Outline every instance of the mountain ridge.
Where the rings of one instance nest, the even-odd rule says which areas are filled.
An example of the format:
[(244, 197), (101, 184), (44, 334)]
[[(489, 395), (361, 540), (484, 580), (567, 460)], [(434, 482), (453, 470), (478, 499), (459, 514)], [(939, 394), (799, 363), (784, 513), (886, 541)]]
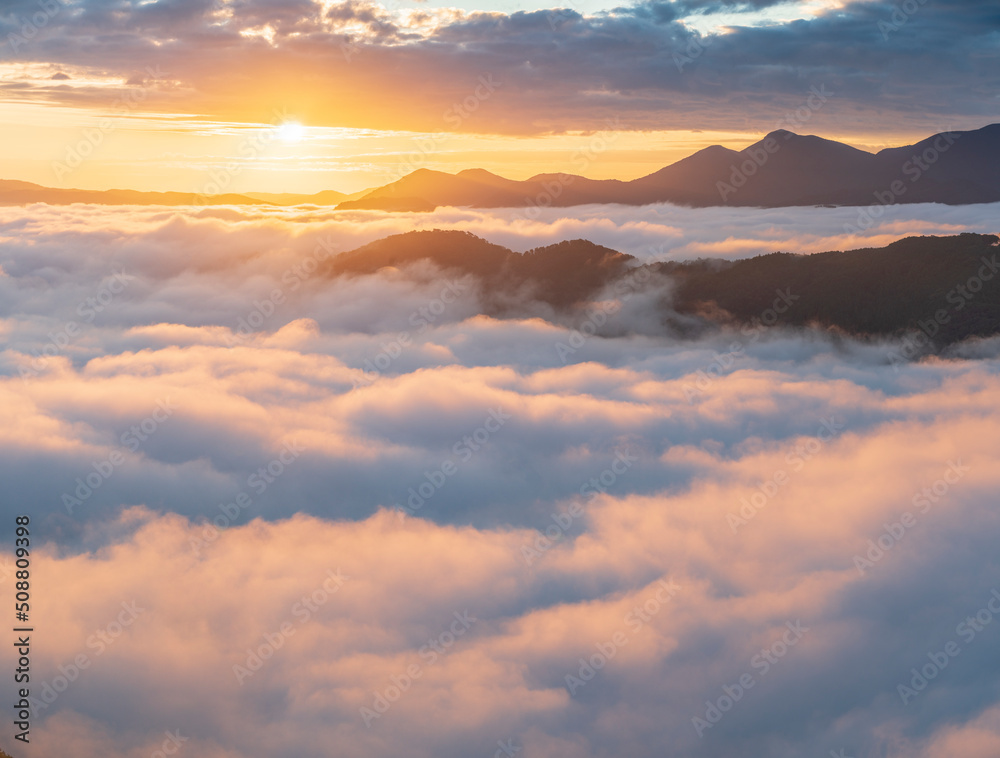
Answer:
[(153, 205), (259, 205), (283, 207), (299, 205), (334, 206), (339, 210), (377, 210), (389, 212), (424, 212), (443, 206), (486, 208), (519, 208), (562, 207), (598, 203), (633, 205), (664, 203), (695, 207), (787, 207), (816, 205), (855, 206), (934, 202), (951, 205), (1000, 202), (1000, 126), (999, 122), (976, 130), (938, 133), (916, 143), (871, 153), (822, 137), (777, 129), (739, 152), (720, 145), (709, 146), (645, 176), (630, 180), (596, 179), (559, 172), (543, 172), (524, 180), (508, 179), (481, 168), (465, 169), (453, 174), (423, 167), (382, 186), (350, 194), (329, 190), (311, 194), (251, 192), (202, 196), (195, 193), (50, 188), (18, 180), (0, 180), (0, 205), (87, 203)]
[[(965, 233), (948, 237), (905, 237), (884, 247), (801, 255), (779, 252), (739, 260), (655, 261), (640, 264), (634, 257), (586, 240), (568, 240), (520, 253), (459, 230), (424, 230), (392, 235), (334, 257), (322, 271), (328, 277), (371, 275), (386, 267), (403, 268), (427, 261), (449, 275), (470, 276), (477, 282), (484, 314), (499, 317), (545, 316), (545, 307), (566, 314), (583, 314), (596, 302), (625, 285), (630, 292), (638, 281), (658, 299), (662, 331), (680, 338), (727, 325), (759, 324), (782, 292), (790, 304), (773, 323), (795, 328), (815, 327), (861, 338), (902, 337), (923, 332), (922, 352), (934, 345), (944, 347), (970, 338), (1000, 335), (1000, 235)], [(965, 286), (978, 279), (978, 290)]]
[[(696, 207), (732, 206), (787, 207), (809, 205), (872, 205), (891, 193), (893, 203), (934, 202), (953, 204), (1000, 202), (1000, 123), (976, 130), (935, 134), (915, 144), (871, 153), (815, 135), (800, 135), (787, 130), (776, 130), (739, 152), (720, 145), (709, 146), (648, 175), (631, 180), (597, 180), (569, 174), (543, 173), (522, 181), (508, 180), (483, 170), (464, 170), (455, 175), (422, 169), (376, 189), (358, 199), (337, 206), (342, 209), (374, 209), (381, 198), (404, 196), (432, 206), (462, 205), (476, 207), (564, 207), (593, 203), (640, 205), (665, 202)], [(892, 192), (894, 182), (910, 180), (904, 191)]]
[(53, 188), (26, 181), (0, 179), (0, 205), (22, 205), (36, 203), (63, 205), (78, 203), (105, 205), (156, 205), (173, 206), (204, 205), (258, 205), (284, 207), (309, 204), (320, 206), (328, 206), (347, 201), (365, 193), (344, 194), (333, 190), (326, 190), (310, 195), (290, 193), (268, 193), (264, 192), (228, 193), (206, 196), (195, 193), (172, 191), (159, 192), (122, 189), (96, 190)]

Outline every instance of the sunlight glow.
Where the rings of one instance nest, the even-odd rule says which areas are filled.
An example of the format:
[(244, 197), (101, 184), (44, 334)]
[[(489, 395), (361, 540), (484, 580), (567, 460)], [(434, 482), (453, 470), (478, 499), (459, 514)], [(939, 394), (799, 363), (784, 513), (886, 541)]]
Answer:
[(279, 139), (284, 142), (289, 143), (296, 143), (301, 141), (305, 135), (305, 128), (301, 123), (294, 121), (288, 121), (279, 125), (277, 133)]

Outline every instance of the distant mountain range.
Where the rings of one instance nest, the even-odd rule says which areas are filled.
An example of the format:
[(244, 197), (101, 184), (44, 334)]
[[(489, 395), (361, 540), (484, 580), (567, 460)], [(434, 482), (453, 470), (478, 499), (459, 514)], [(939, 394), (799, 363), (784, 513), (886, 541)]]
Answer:
[[(813, 326), (865, 338), (924, 333), (920, 352), (958, 342), (969, 337), (1000, 334), (1000, 236), (968, 233), (950, 237), (916, 237), (903, 239), (883, 248), (804, 255), (777, 253), (737, 261), (715, 260), (640, 263), (633, 257), (585, 240), (566, 241), (520, 254), (462, 231), (438, 230), (393, 235), (331, 259), (324, 272), (329, 277), (369, 275), (385, 267), (403, 268), (427, 260), (450, 274), (472, 275), (479, 283), (479, 298), (485, 313), (497, 317), (543, 315), (546, 308), (583, 317), (592, 302), (613, 292), (634, 291), (634, 281), (648, 282), (643, 289), (659, 296), (662, 331), (681, 337), (728, 325), (762, 324), (795, 327)], [(780, 301), (779, 313), (767, 314)]]
[(506, 179), (482, 169), (467, 169), (455, 175), (421, 168), (385, 186), (348, 195), (330, 190), (311, 195), (263, 193), (223, 194), (208, 197), (176, 192), (101, 191), (47, 188), (26, 182), (0, 180), (0, 204), (69, 203), (186, 205), (193, 204), (275, 205), (280, 206), (311, 205), (398, 212), (423, 212), (442, 206), (466, 206), (480, 208), (512, 208), (563, 207), (595, 203), (638, 205), (667, 202), (687, 206), (752, 206), (769, 207), (827, 205), (864, 205), (929, 202), (957, 205), (1000, 201), (1000, 123), (972, 131), (939, 133), (911, 146), (885, 149), (873, 154), (834, 141), (778, 130), (740, 152), (720, 146), (711, 146), (649, 175), (631, 181), (597, 180), (569, 174), (541, 174), (524, 181)]
[(111, 205), (154, 205), (175, 206), (198, 205), (254, 205), (293, 206), (309, 204), (321, 206), (331, 206), (365, 193), (350, 195), (330, 190), (311, 195), (264, 193), (220, 194), (207, 197), (184, 192), (147, 192), (131, 190), (89, 190), (50, 188), (29, 182), (13, 180), (0, 180), (0, 205), (20, 205), (38, 203), (61, 205), (77, 203)]
[(504, 311), (506, 303), (517, 303), (529, 300), (545, 303), (556, 309), (566, 309), (591, 297), (608, 283), (624, 275), (634, 261), (633, 257), (585, 240), (568, 241), (536, 249), (520, 254), (480, 238), (468, 232), (453, 230), (435, 230), (394, 235), (337, 256), (328, 263), (325, 273), (331, 276), (366, 274), (387, 267), (403, 267), (427, 259), (443, 269), (477, 277), (481, 283), (480, 299), (493, 315)]
[(355, 199), (339, 203), (338, 209), (376, 209), (425, 210), (430, 207), (460, 205), (488, 208), (500, 207), (567, 206), (594, 203), (646, 204), (667, 202), (698, 207), (727, 205), (772, 207), (814, 205), (858, 205), (928, 202), (963, 204), (1000, 201), (1000, 123), (974, 131), (937, 134), (912, 146), (886, 149), (874, 155), (834, 141), (778, 130), (741, 152), (714, 145), (647, 176), (630, 181), (594, 180), (567, 174), (541, 174), (525, 181), (508, 180), (480, 169), (465, 170), (455, 175), (422, 169)]

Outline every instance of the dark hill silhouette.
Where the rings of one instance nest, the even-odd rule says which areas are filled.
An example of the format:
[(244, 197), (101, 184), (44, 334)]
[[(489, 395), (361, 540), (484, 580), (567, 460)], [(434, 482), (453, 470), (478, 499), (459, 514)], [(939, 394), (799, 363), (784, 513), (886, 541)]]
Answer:
[(637, 205), (666, 202), (697, 207), (728, 205), (770, 207), (821, 205), (860, 205), (926, 202), (957, 204), (1000, 202), (1000, 123), (972, 131), (936, 134), (911, 146), (887, 149), (873, 154), (827, 139), (778, 130), (740, 152), (714, 145), (646, 176), (629, 181), (590, 179), (570, 174), (542, 173), (523, 181), (507, 179), (482, 169), (469, 169), (453, 174), (421, 168), (385, 186), (348, 195), (330, 190), (310, 195), (263, 193), (228, 194), (201, 198), (192, 193), (119, 190), (101, 191), (47, 188), (26, 182), (0, 180), (0, 205), (35, 203), (165, 204), (336, 205), (338, 209), (363, 209), (402, 212), (428, 211), (441, 206), (492, 208), (564, 207), (598, 202)]
[[(434, 206), (453, 205), (479, 207), (569, 206), (587, 203), (618, 203), (636, 205), (664, 202), (700, 207), (724, 205), (774, 207), (812, 205), (870, 205), (877, 202), (936, 202), (948, 204), (1000, 202), (1000, 123), (979, 130), (935, 135), (914, 145), (868, 153), (835, 141), (778, 130), (740, 152), (714, 145), (649, 175), (631, 181), (595, 180), (564, 174), (542, 174), (523, 181), (507, 180), (482, 170), (467, 170), (456, 175), (422, 169), (349, 203), (352, 208), (374, 207), (381, 198), (397, 196), (422, 199)], [(892, 190), (893, 182), (902, 182), (903, 192), (892, 192), (889, 201), (879, 200)]]
[(280, 193), (246, 192), (242, 194), (248, 197), (260, 200), (277, 205), (286, 206), (306, 204), (325, 205), (332, 205), (352, 199), (355, 195), (349, 195), (333, 190), (325, 190), (311, 195), (305, 195), (294, 193)]
[[(168, 192), (143, 192), (131, 190), (86, 190), (47, 188), (33, 183), (10, 180), (0, 180), (0, 205), (16, 205), (34, 203), (43, 203), (57, 205), (80, 203), (110, 205), (165, 205), (170, 206), (203, 204), (195, 193)], [(221, 194), (210, 197), (212, 204), (263, 205), (271, 204), (265, 201), (238, 194)]]
[[(951, 237), (917, 237), (902, 239), (886, 247), (809, 255), (775, 253), (738, 261), (657, 262), (645, 265), (655, 275), (650, 286), (663, 288), (663, 324), (670, 323), (673, 312), (702, 318), (705, 326), (754, 323), (772, 306), (779, 290), (797, 298), (777, 322), (785, 326), (834, 328), (859, 337), (897, 336), (921, 329), (940, 347), (974, 336), (1000, 335), (1000, 236), (965, 234)], [(564, 313), (585, 304), (636, 268), (635, 258), (584, 240), (565, 241), (519, 254), (465, 232), (435, 230), (394, 235), (333, 258), (325, 272), (329, 276), (371, 274), (386, 266), (403, 267), (427, 260), (449, 273), (471, 275), (478, 279), (483, 310), (491, 315), (544, 315), (532, 305), (541, 302)]]
[(778, 130), (741, 152), (742, 161), (737, 167), (745, 177), (745, 185), (736, 187), (739, 176), (731, 168), (729, 177), (722, 182), (733, 189), (717, 188), (717, 197), (727, 196), (741, 205), (786, 206), (813, 204), (869, 204), (875, 200), (870, 193), (879, 189), (877, 159), (874, 155), (840, 143), (813, 136), (801, 136), (785, 130)]
[(481, 207), (518, 204), (522, 199), (518, 187), (521, 183), (502, 179), (486, 172), (471, 174), (467, 171), (457, 175), (421, 168), (390, 184), (372, 191), (361, 199), (342, 205), (347, 208), (361, 208), (374, 207), (388, 199), (405, 198), (409, 199), (418, 198), (433, 206), (448, 205), (465, 205)]
[(386, 196), (369, 197), (364, 200), (350, 200), (339, 203), (336, 209), (343, 210), (377, 210), (391, 212), (426, 212), (433, 211), (437, 206), (429, 201), (419, 197), (409, 196), (404, 197), (400, 196), (390, 195)]
[[(249, 193), (243, 194), (227, 193), (204, 197), (194, 193), (176, 192), (147, 192), (131, 190), (91, 190), (48, 188), (34, 183), (15, 180), (0, 180), (0, 205), (20, 205), (34, 203), (45, 203), (51, 205), (62, 205), (76, 203), (111, 205), (163, 205), (170, 206), (193, 205), (263, 205), (290, 206), (307, 204), (318, 205), (333, 205), (355, 197), (331, 190), (319, 192), (312, 195), (300, 195), (289, 193)], [(421, 210), (428, 209), (426, 201), (414, 201), (421, 203)]]
[[(885, 177), (900, 165), (912, 160), (914, 156), (933, 158), (937, 154), (941, 155), (917, 181), (911, 181), (921, 166), (917, 163), (910, 164), (907, 175), (902, 177), (907, 188), (906, 195), (908, 202), (943, 202), (935, 198), (946, 196), (949, 204), (959, 204), (983, 202), (982, 197), (997, 199), (1000, 170), (1000, 124), (994, 124), (975, 131), (954, 133), (954, 140), (945, 153), (940, 153), (940, 148), (949, 142), (937, 134), (909, 147), (884, 149), (876, 155)], [(890, 179), (900, 178), (898, 174)]]
[(498, 274), (507, 258), (514, 254), (509, 249), (489, 242), (467, 232), (452, 230), (432, 230), (397, 234), (375, 241), (353, 251), (337, 255), (327, 266), (326, 273), (335, 276), (343, 274), (368, 274), (386, 267), (402, 267), (424, 260), (429, 260), (441, 268), (485, 278)]
[[(726, 312), (737, 322), (750, 322), (772, 306), (776, 289), (787, 290), (799, 298), (781, 317), (781, 324), (799, 326), (810, 324), (840, 328), (853, 335), (896, 335), (923, 327), (942, 346), (972, 336), (985, 336), (1000, 333), (1000, 269), (1000, 238), (993, 235), (965, 234), (951, 237), (908, 237), (882, 248), (804, 255), (776, 253), (731, 263), (715, 271), (688, 265), (658, 266), (657, 270), (675, 277), (674, 307), (681, 312)], [(981, 292), (961, 289), (983, 272)]]
[(372, 273), (384, 267), (403, 267), (421, 261), (429, 261), (447, 271), (476, 276), (481, 282), (481, 298), (490, 305), (489, 313), (496, 313), (505, 309), (504, 303), (514, 298), (538, 300), (557, 308), (566, 309), (597, 294), (601, 288), (624, 273), (635, 258), (585, 240), (565, 241), (519, 254), (466, 232), (451, 230), (414, 231), (391, 236), (338, 256), (329, 263), (325, 273), (331, 276)]
[(492, 173), (484, 169), (474, 168), (460, 171), (456, 176), (483, 185), (494, 187), (503, 191), (519, 191), (521, 183), (517, 181), (508, 179)]
[(686, 158), (645, 177), (629, 182), (629, 200), (635, 204), (669, 201), (684, 205), (703, 206), (719, 204), (721, 195), (716, 187), (716, 177), (729, 177), (732, 166), (737, 165), (742, 161), (742, 153), (716, 145), (701, 150)]
[(597, 294), (601, 289), (617, 279), (629, 270), (635, 259), (631, 256), (582, 239), (578, 239), (532, 249), (521, 255), (514, 253), (508, 259), (508, 271), (523, 285), (527, 285), (537, 299), (541, 299), (557, 308), (567, 308)]

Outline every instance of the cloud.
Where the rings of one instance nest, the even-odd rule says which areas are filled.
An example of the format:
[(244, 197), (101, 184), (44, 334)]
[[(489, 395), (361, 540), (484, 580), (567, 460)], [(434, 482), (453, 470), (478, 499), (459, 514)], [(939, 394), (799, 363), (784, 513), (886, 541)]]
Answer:
[[(638, 253), (665, 239), (664, 258), (765, 245), (835, 247), (848, 209), (677, 209), (672, 207), (551, 210), (529, 223), (510, 224), (504, 214), (446, 208), (427, 216), (292, 210), (62, 207), (2, 208), (0, 467), (12, 511), (32, 513), (33, 624), (47, 636), (32, 653), (33, 740), (45, 754), (149, 756), (172, 738), (188, 753), (223, 758), (336, 754), (360, 758), (495, 755), (500, 743), (540, 756), (660, 755), (666, 744), (685, 756), (908, 755), (990, 754), (997, 741), (994, 621), (970, 627), (1000, 588), (995, 556), (1000, 363), (988, 339), (956, 349), (952, 357), (893, 367), (886, 357), (893, 343), (860, 343), (809, 330), (718, 331), (682, 340), (655, 328), (654, 301), (636, 296), (594, 336), (573, 339), (575, 323), (549, 313), (505, 319), (482, 316), (473, 282), (444, 304), (442, 273), (423, 267), (347, 279), (325, 279), (308, 261), (412, 225), (453, 226), (524, 248), (572, 235), (616, 237)], [(889, 208), (870, 240), (921, 224), (965, 228), (992, 223), (991, 208), (919, 208)], [(950, 642), (959, 650), (915, 695), (899, 694)], [(0, 557), (0, 574), (14, 570), (9, 548)], [(0, 665), (14, 667), (9, 645)]]
[[(84, 656), (78, 679), (38, 714), (38, 741), (55, 753), (98, 730), (116, 746), (151, 743), (170, 728), (199, 743), (222, 745), (235, 756), (269, 756), (281, 741), (286, 752), (308, 754), (336, 739), (345, 755), (463, 755), (511, 738), (532, 752), (555, 740), (580, 740), (584, 754), (601, 755), (612, 745), (641, 756), (667, 741), (691, 755), (735, 755), (750, 742), (768, 756), (785, 754), (766, 745), (777, 738), (803, 752), (846, 743), (865, 749), (885, 743), (887, 727), (913, 740), (947, 741), (997, 739), (990, 720), (963, 735), (952, 725), (975, 719), (992, 700), (990, 626), (908, 707), (900, 703), (896, 686), (956, 635), (955, 626), (987, 604), (1000, 577), (986, 567), (998, 525), (993, 511), (995, 422), (960, 410), (942, 413), (945, 391), (903, 399), (935, 416), (857, 432), (847, 426), (807, 458), (811, 436), (757, 446), (751, 439), (733, 461), (703, 455), (695, 482), (645, 495), (620, 492), (581, 500), (583, 532), (565, 533), (550, 548), (533, 528), (448, 526), (384, 511), (355, 522), (303, 517), (234, 525), (194, 556), (189, 545), (206, 540), (205, 526), (136, 507), (95, 528), (120, 532), (98, 552), (39, 551), (33, 564), (39, 586), (61, 587), (58, 597), (39, 594), (35, 623), (58, 632), (35, 658), (40, 693)], [(699, 738), (691, 722), (746, 674), (755, 682), (729, 714)], [(725, 521), (778, 469), (790, 479), (736, 535)], [(910, 499), (943, 478), (957, 458), (966, 469), (944, 497), (921, 513)], [(862, 575), (854, 563), (891, 527), (898, 536)], [(777, 647), (790, 623), (804, 631), (796, 647)], [(918, 519), (908, 532), (898, 524), (906, 511)], [(530, 567), (523, 558), (526, 545), (541, 551)], [(994, 404), (998, 381), (983, 377)], [(801, 468), (787, 457), (799, 445)], [(595, 674), (581, 660), (598, 660)], [(769, 666), (759, 651), (774, 650)], [(69, 720), (82, 735), (60, 727)]]
[[(990, 7), (971, 2), (918, 6), (911, 14), (885, 3), (855, 2), (829, 8), (805, 19), (730, 27), (725, 33), (701, 37), (684, 23), (706, 11), (754, 11), (771, 3), (716, 4), (647, 2), (586, 15), (561, 9), (511, 13), (425, 9), (390, 14), (382, 5), (355, 1), (326, 6), (304, 2), (228, 4), (220, 8), (208, 3), (155, 3), (114, 10), (96, 1), (61, 9), (29, 40), (11, 51), (19, 59), (116, 72), (126, 81), (138, 64), (165, 70), (169, 76), (148, 89), (147, 107), (189, 113), (193, 107), (216, 118), (267, 123), (276, 109), (289, 109), (312, 124), (426, 131), (457, 130), (481, 133), (529, 134), (603, 128), (616, 117), (625, 129), (740, 129), (766, 133), (804, 102), (811, 86), (824, 86), (835, 94), (831, 104), (809, 120), (810, 131), (894, 131), (903, 118), (911, 129), (977, 128), (996, 116), (988, 98), (997, 90), (995, 32), (998, 21)], [(98, 102), (121, 95), (75, 89), (65, 93), (38, 82), (24, 96)], [(503, 84), (470, 112), (454, 108), (475, 92), (482, 74)], [(18, 15), (10, 13), (2, 36), (19, 32)], [(83, 42), (95, 34), (106, 35), (99, 50)]]

